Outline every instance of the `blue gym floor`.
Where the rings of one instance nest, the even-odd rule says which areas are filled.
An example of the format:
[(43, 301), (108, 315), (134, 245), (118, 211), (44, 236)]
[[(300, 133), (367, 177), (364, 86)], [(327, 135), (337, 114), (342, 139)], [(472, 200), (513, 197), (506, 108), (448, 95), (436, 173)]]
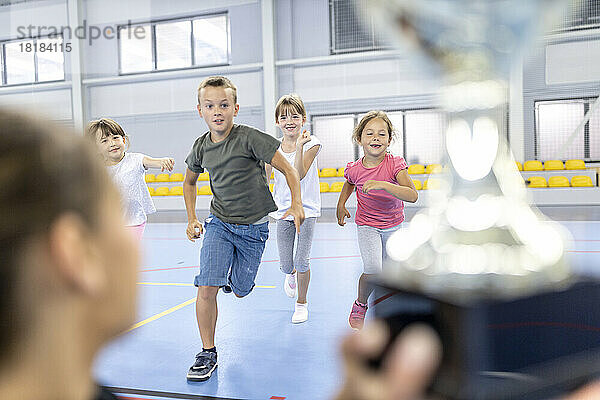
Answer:
[[(192, 283), (197, 270), (200, 241), (191, 244), (185, 237), (185, 224), (152, 223), (147, 225), (142, 244), (143, 260), (139, 275), (138, 324), (104, 349), (97, 360), (95, 368), (96, 377), (101, 384), (116, 388), (127, 399), (155, 398), (324, 400), (331, 399), (341, 383), (342, 372), (338, 352), (340, 338), (351, 332), (347, 320), (351, 305), (356, 296), (357, 281), (362, 269), (357, 243), (355, 224), (349, 223), (343, 228), (334, 223), (317, 223), (311, 256), (312, 277), (309, 292), (309, 321), (297, 325), (290, 323), (295, 301), (286, 296), (282, 289), (283, 275), (279, 270), (277, 250), (273, 224), (256, 282), (257, 286), (250, 295), (242, 299), (220, 292), (218, 296), (219, 312), (216, 334), (219, 365), (210, 380), (200, 383), (187, 383), (185, 375), (201, 345), (195, 315), (195, 288)], [(572, 266), (577, 271), (600, 276), (600, 269), (596, 265), (600, 251), (600, 221), (568, 221), (563, 223), (574, 235), (568, 251)]]

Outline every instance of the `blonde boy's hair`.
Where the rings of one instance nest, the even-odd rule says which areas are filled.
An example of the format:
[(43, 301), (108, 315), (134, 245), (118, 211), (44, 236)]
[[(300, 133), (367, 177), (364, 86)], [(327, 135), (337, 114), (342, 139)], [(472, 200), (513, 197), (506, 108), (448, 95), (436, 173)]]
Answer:
[(382, 111), (376, 110), (372, 110), (367, 113), (360, 121), (354, 129), (352, 136), (353, 140), (357, 143), (360, 143), (362, 133), (367, 123), (376, 118), (382, 119), (386, 124), (390, 142), (393, 138), (394, 132), (394, 128), (392, 123), (386, 113)]
[(291, 111), (294, 113), (301, 114), (305, 119), (307, 114), (303, 102), (299, 96), (295, 93), (291, 93), (283, 96), (278, 100), (275, 110), (275, 121), (277, 122), (280, 115), (287, 114)]
[(212, 76), (204, 79), (199, 85), (197, 94), (198, 98), (198, 104), (200, 104), (200, 90), (208, 86), (215, 87), (221, 87), (228, 88), (232, 89), (233, 94), (233, 98), (234, 104), (237, 104), (237, 89), (235, 85), (227, 78), (223, 76)]
[(107, 118), (99, 118), (101, 119), (91, 121), (87, 125), (85, 134), (94, 141), (96, 140), (97, 134), (99, 131), (101, 134), (100, 138), (116, 135), (121, 136), (125, 139), (129, 139), (128, 138), (122, 127), (116, 122), (114, 120)]

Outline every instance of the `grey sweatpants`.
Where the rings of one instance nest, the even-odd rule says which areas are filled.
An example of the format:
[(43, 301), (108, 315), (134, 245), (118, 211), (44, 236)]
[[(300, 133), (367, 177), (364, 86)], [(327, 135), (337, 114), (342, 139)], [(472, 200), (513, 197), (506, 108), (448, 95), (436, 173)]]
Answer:
[[(316, 220), (316, 217), (310, 217), (305, 219), (300, 228), (300, 232), (297, 236), (294, 221), (282, 220), (277, 220), (277, 243), (280, 261), (280, 268), (282, 272), (289, 274), (293, 272), (294, 268), (299, 272), (305, 272), (309, 270), (309, 259)], [(296, 236), (298, 237), (297, 241), (296, 250), (294, 256), (294, 245), (296, 241)]]
[(382, 272), (383, 261), (387, 258), (386, 245), (389, 238), (395, 231), (399, 230), (401, 225), (400, 224), (391, 228), (383, 229), (377, 228), (365, 225), (357, 225), (357, 231), (359, 248), (363, 262), (363, 269), (365, 274), (378, 274)]

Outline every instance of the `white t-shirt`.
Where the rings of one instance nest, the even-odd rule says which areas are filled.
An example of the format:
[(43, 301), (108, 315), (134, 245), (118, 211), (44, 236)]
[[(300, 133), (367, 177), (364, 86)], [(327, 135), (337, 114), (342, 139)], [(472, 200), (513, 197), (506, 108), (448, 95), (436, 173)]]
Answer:
[[(301, 194), (302, 202), (305, 214), (305, 217), (319, 217), (321, 214), (321, 203), (319, 179), (316, 156), (301, 183)], [(285, 213), (291, 206), (291, 192), (287, 184), (285, 176), (274, 168), (274, 184), (273, 197), (278, 208), (278, 210), (268, 214), (275, 219), (281, 219)], [(311, 136), (311, 140), (303, 145), (304, 152), (315, 146), (319, 145), (318, 155), (322, 147), (320, 142), (315, 136)], [(286, 153), (279, 148), (279, 152), (286, 158), (289, 163), (293, 166), (296, 152)], [(293, 216), (288, 216), (285, 220), (293, 220)]]
[(124, 218), (127, 226), (135, 226), (145, 223), (147, 219), (147, 215), (156, 212), (155, 208), (144, 179), (145, 169), (143, 163), (144, 155), (139, 153), (131, 153), (127, 152), (124, 157), (118, 164), (107, 167), (108, 172), (119, 189), (121, 196)]

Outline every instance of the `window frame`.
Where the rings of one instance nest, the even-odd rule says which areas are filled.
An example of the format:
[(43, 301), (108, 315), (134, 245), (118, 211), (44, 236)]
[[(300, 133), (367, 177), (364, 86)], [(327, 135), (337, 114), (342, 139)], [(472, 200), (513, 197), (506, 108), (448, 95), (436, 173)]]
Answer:
[[(65, 41), (62, 31), (59, 35), (36, 36), (16, 39), (0, 40), (0, 54), (1, 62), (0, 64), (2, 68), (0, 72), (0, 87), (15, 87), (27, 85), (33, 85), (53, 83), (66, 81), (66, 72), (65, 68), (66, 64), (66, 60)], [(32, 50), (34, 67), (34, 81), (15, 83), (8, 83), (6, 52), (5, 44), (21, 43), (19, 42), (32, 41), (35, 51)], [(63, 62), (62, 65), (63, 78), (59, 79), (39, 81), (39, 71), (37, 51), (37, 43), (46, 39), (58, 39), (62, 39), (62, 47), (59, 52), (61, 53)]]
[[(172, 71), (183, 71), (193, 69), (209, 68), (221, 66), (227, 66), (231, 65), (231, 27), (229, 13), (226, 11), (213, 13), (173, 18), (144, 21), (127, 24), (117, 25), (117, 31), (119, 32), (124, 28), (146, 25), (150, 25), (152, 60), (152, 69), (148, 70), (132, 72), (122, 72), (122, 51), (120, 34), (118, 40), (118, 76), (125, 76)], [(191, 25), (189, 42), (191, 58), (191, 66), (159, 69), (158, 70), (156, 29), (156, 25), (171, 23), (176, 22), (187, 22)], [(196, 54), (195, 47), (195, 41), (194, 22), (195, 20), (215, 18), (216, 17), (225, 17), (226, 23), (227, 44), (226, 57), (226, 61), (222, 63), (206, 64), (199, 65), (195, 63)]]

